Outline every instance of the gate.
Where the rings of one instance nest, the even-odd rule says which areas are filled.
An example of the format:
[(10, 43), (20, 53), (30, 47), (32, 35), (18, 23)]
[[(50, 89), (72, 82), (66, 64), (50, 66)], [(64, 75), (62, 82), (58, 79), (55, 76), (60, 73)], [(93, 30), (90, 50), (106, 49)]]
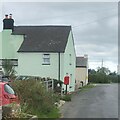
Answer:
[(44, 81), (45, 85), (47, 91), (55, 89), (54, 88), (54, 80), (46, 80), (48, 81)]

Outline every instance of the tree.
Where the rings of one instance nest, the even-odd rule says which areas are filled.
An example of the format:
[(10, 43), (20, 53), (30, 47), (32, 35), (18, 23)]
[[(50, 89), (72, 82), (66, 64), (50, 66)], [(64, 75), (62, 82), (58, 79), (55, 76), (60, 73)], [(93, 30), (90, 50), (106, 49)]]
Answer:
[(109, 69), (105, 67), (100, 67), (102, 68), (98, 67), (97, 70), (98, 73), (102, 73), (107, 75), (110, 74), (110, 70)]
[(96, 74), (96, 71), (93, 69), (88, 69), (88, 74)]
[(88, 77), (89, 82), (98, 83), (110, 83), (110, 79), (109, 78), (111, 77), (107, 76), (110, 74), (110, 70), (108, 68), (104, 67), (100, 68), (101, 67), (98, 67), (96, 72), (94, 69), (92, 71), (90, 68), (89, 73), (89, 79)]
[(5, 76), (9, 76), (10, 78), (14, 78), (16, 73), (15, 68), (11, 61), (9, 60), (11, 59), (4, 59), (3, 63), (2, 64), (4, 70), (4, 74)]
[(119, 77), (115, 71), (113, 72), (111, 72), (108, 77), (109, 77), (110, 81), (114, 83), (118, 83), (119, 81), (118, 77), (119, 79)]
[(115, 72), (110, 72), (109, 76), (110, 75), (116, 75), (118, 74), (114, 71)]

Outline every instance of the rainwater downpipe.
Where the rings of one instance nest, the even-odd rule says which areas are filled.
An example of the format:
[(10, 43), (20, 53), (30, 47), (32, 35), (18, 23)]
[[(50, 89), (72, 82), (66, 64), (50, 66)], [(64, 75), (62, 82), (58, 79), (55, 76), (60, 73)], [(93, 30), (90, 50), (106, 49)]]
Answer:
[(58, 80), (60, 80), (60, 68), (61, 70), (60, 65), (60, 51), (58, 54)]

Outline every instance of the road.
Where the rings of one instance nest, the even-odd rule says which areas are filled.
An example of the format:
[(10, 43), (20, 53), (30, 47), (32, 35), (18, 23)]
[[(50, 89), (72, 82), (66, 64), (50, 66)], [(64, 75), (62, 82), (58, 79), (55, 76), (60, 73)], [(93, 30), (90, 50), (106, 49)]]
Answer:
[(118, 84), (97, 84), (96, 87), (88, 89), (88, 90), (80, 92), (75, 93), (75, 95), (73, 95), (72, 100), (71, 102), (66, 102), (61, 108), (61, 113), (63, 114), (63, 118), (118, 118)]

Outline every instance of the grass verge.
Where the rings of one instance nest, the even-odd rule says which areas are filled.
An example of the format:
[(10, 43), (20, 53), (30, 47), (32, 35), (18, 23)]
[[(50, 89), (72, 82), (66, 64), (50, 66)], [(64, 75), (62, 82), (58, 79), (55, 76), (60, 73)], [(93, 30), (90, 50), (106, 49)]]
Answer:
[(96, 86), (93, 84), (89, 84), (84, 86), (80, 89), (81, 93), (83, 91), (85, 91), (91, 88), (94, 88)]

